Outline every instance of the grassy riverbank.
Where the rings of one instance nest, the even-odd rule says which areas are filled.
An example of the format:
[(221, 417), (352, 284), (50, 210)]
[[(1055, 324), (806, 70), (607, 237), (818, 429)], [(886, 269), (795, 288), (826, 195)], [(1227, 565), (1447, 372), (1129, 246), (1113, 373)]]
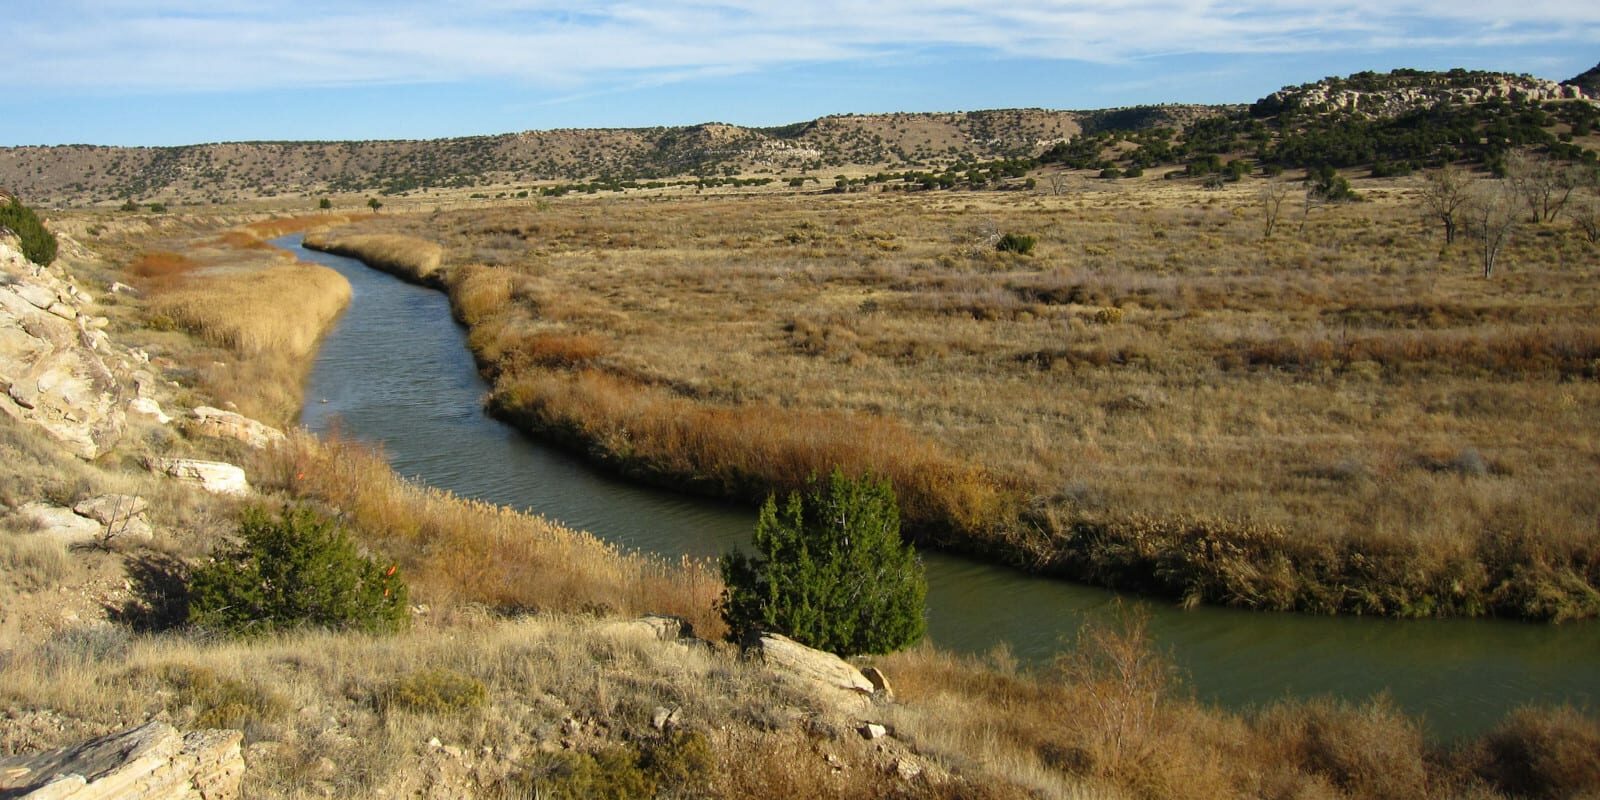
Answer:
[[(924, 541), (1075, 579), (1198, 601), (1265, 609), (1403, 616), (1478, 615), (1567, 620), (1600, 614), (1600, 493), (1586, 476), (1600, 453), (1600, 345), (1590, 323), (1600, 300), (1589, 274), (1595, 250), (1576, 232), (1552, 223), (1514, 239), (1501, 277), (1481, 280), (1465, 245), (1443, 248), (1414, 208), (1414, 183), (1385, 181), (1362, 187), (1368, 202), (1314, 210), (1303, 234), (1263, 239), (1255, 185), (1214, 191), (1146, 180), (1059, 197), (993, 193), (577, 200), (373, 220), (360, 230), (437, 241), (447, 252), (433, 282), (446, 285), (494, 390), (495, 412), (628, 475), (706, 494), (754, 498), (835, 466), (890, 476), (906, 505), (904, 516)], [(995, 250), (998, 232), (1036, 235), (1031, 256)]]
[[(22, 533), (0, 530), (9, 562), (0, 596), (34, 595), (38, 577), (51, 605), (94, 596), (78, 605), (107, 617), (0, 628), (0, 753), (49, 747), (160, 715), (182, 726), (227, 725), (245, 730), (249, 797), (522, 796), (647, 793), (644, 787), (696, 797), (1113, 798), (1260, 797), (1288, 798), (1565, 797), (1600, 790), (1600, 722), (1568, 710), (1521, 711), (1481, 739), (1448, 746), (1425, 742), (1418, 724), (1383, 703), (1286, 702), (1240, 715), (1197, 704), (1143, 636), (1138, 619), (1086, 629), (1083, 645), (1047, 669), (1019, 669), (1003, 652), (969, 659), (923, 647), (881, 660), (899, 696), (880, 710), (893, 735), (869, 743), (825, 701), (785, 683), (723, 646), (683, 647), (619, 629), (617, 619), (646, 611), (683, 613), (715, 637), (716, 576), (699, 563), (666, 563), (618, 551), (579, 531), (406, 483), (375, 454), (349, 443), (299, 437), (246, 463), (265, 502), (306, 501), (338, 514), (365, 547), (397, 560), (423, 608), (410, 632), (392, 637), (307, 632), (236, 642), (144, 631), (101, 605), (96, 583), (120, 583), (119, 567), (141, 586), (167, 584), (232, 530), (237, 502), (146, 485), (153, 477), (119, 471), (142, 448), (239, 457), (228, 446), (169, 435), (135, 443), (104, 463), (78, 463), (7, 419), (0, 419), (0, 464), (33, 482), (5, 481), (11, 506), (44, 494), (66, 501), (105, 490), (152, 492), (159, 535), (153, 546), (50, 557), (10, 547)], [(299, 379), (249, 362), (276, 362), (292, 337), (260, 349), (236, 347), (202, 315), (180, 330), (167, 330), (155, 294), (117, 303), (111, 329), (158, 344), (174, 378), (196, 379), (182, 367), (205, 355), (228, 359), (227, 367), (285, 379), (278, 392), (296, 395)], [(215, 305), (243, 300), (244, 282), (206, 282)], [(678, 733), (667, 734), (652, 723), (657, 709), (677, 710)], [(289, 314), (300, 297), (286, 293), (268, 313)], [(176, 281), (204, 280), (205, 273), (188, 271)]]

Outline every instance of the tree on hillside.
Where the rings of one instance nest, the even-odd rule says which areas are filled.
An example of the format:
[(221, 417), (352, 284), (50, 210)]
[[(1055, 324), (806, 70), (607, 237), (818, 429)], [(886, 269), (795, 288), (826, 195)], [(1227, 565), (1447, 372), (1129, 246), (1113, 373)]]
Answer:
[(926, 583), (921, 562), (910, 546), (901, 542), (896, 498), (888, 482), (867, 477), (852, 480), (836, 469), (826, 483), (804, 494), (792, 493), (780, 509), (775, 497), (769, 496), (761, 511), (754, 536), (755, 557), (736, 552), (723, 555), (721, 569), (726, 588), (719, 607), (734, 639), (759, 630), (780, 632), (806, 645), (845, 655), (889, 652), (912, 644), (923, 635)]
[(383, 205), (383, 203), (376, 198), (369, 198), (367, 204), (371, 210), (376, 214)]
[(1444, 227), (1446, 245), (1452, 244), (1456, 237), (1463, 209), (1468, 199), (1471, 181), (1467, 172), (1452, 165), (1447, 165), (1440, 169), (1431, 171), (1426, 174), (1421, 200), (1427, 215), (1440, 221)]
[(43, 224), (31, 208), (13, 198), (8, 202), (0, 204), (0, 230), (9, 230), (18, 237), (23, 255), (35, 264), (47, 266), (53, 262), (56, 256), (58, 244), (56, 238)]
[(328, 198), (324, 197), (319, 200), (318, 208), (325, 211), (332, 209), (332, 201)]

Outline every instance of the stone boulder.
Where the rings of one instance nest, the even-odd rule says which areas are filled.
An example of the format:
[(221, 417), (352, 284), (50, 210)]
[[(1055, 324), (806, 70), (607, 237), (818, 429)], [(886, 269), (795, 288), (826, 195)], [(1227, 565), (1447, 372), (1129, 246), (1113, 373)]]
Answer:
[(106, 530), (103, 524), (92, 518), (81, 516), (70, 509), (41, 502), (24, 504), (13, 512), (13, 517), (20, 519), (22, 530), (31, 530), (69, 546), (93, 542), (103, 537)]
[(675, 641), (694, 638), (693, 626), (686, 620), (675, 616), (650, 614), (636, 619), (613, 623), (612, 627), (619, 631), (632, 632), (636, 631), (654, 639), (662, 641)]
[(229, 730), (201, 730), (182, 735), (165, 722), (151, 723), (72, 746), (35, 754), (0, 758), (0, 797), (34, 800), (229, 800), (239, 795), (239, 786), (245, 767), (241, 751), (242, 732)]
[(747, 643), (747, 651), (759, 657), (770, 670), (807, 684), (862, 697), (870, 696), (875, 688), (860, 671), (836, 655), (802, 645), (782, 635), (770, 633), (762, 633), (752, 637)]
[(205, 406), (194, 408), (191, 429), (197, 433), (215, 438), (225, 438), (240, 441), (254, 448), (261, 449), (285, 439), (285, 435), (277, 429), (237, 413)]
[(123, 541), (151, 541), (154, 531), (143, 513), (148, 506), (148, 502), (141, 497), (132, 495), (106, 494), (85, 500), (74, 506), (73, 511), (81, 516), (90, 518), (106, 526), (107, 539)]
[(220, 462), (181, 458), (152, 457), (148, 459), (147, 466), (152, 472), (195, 484), (206, 491), (218, 494), (243, 495), (251, 491), (244, 470), (236, 465)]

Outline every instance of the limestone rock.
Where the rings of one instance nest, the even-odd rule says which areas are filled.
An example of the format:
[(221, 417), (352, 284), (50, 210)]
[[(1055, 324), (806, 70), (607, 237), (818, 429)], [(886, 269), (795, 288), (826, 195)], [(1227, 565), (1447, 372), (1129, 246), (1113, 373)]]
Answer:
[(108, 540), (146, 542), (153, 539), (153, 529), (143, 514), (149, 503), (141, 497), (130, 495), (108, 494), (82, 501), (72, 508), (78, 515), (92, 519), (106, 526), (105, 535)]
[(893, 699), (894, 693), (892, 687), (886, 676), (882, 671), (875, 667), (868, 666), (861, 669), (861, 673), (871, 684), (876, 692)]
[(120, 401), (121, 386), (105, 360), (113, 351), (103, 331), (89, 326), (80, 313), (72, 287), (49, 271), (31, 265), (9, 246), (0, 245), (0, 413), (37, 426), (80, 458), (94, 459), (119, 439), (126, 424), (126, 414)]
[(96, 520), (76, 514), (70, 509), (39, 502), (24, 504), (14, 511), (13, 516), (22, 518), (24, 531), (30, 527), (42, 534), (69, 546), (95, 541), (104, 535), (105, 527)]
[(258, 449), (286, 439), (281, 431), (237, 413), (205, 406), (193, 409), (193, 429), (202, 435), (236, 440)]
[(129, 411), (152, 417), (159, 423), (164, 425), (171, 422), (171, 417), (165, 414), (157, 401), (148, 397), (137, 397), (129, 403)]
[(662, 641), (676, 641), (680, 639), (693, 638), (694, 634), (692, 626), (687, 620), (674, 616), (649, 614), (636, 619), (617, 623), (616, 627), (621, 630), (635, 630), (645, 633), (650, 637)]
[(197, 484), (204, 490), (218, 494), (244, 495), (250, 491), (244, 470), (236, 465), (220, 462), (192, 459), (152, 457), (147, 462), (149, 469), (153, 472), (180, 480)]
[(750, 649), (760, 656), (766, 665), (775, 671), (818, 686), (854, 693), (864, 696), (873, 693), (874, 687), (855, 667), (833, 654), (807, 647), (779, 634), (762, 633), (755, 636), (750, 643)]
[(148, 508), (148, 502), (140, 496), (119, 494), (104, 494), (80, 502), (72, 508), (75, 513), (108, 525), (142, 513)]
[(888, 732), (886, 726), (875, 723), (867, 723), (858, 727), (857, 731), (864, 739), (871, 740), (875, 740), (886, 736)]
[(204, 730), (182, 735), (165, 722), (150, 723), (73, 746), (35, 754), (0, 758), (0, 796), (42, 800), (227, 800), (238, 796), (244, 765), (240, 747), (242, 735), (239, 731)]

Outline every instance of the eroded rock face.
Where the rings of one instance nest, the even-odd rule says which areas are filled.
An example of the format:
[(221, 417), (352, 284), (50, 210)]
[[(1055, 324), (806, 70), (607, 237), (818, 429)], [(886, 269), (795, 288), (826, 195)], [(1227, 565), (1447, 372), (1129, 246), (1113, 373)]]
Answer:
[(201, 730), (182, 735), (165, 722), (151, 723), (69, 747), (35, 754), (0, 758), (0, 796), (42, 800), (227, 800), (237, 797), (245, 765), (241, 752), (242, 732), (227, 730)]
[(0, 413), (37, 426), (75, 455), (92, 460), (117, 442), (126, 428), (125, 395), (130, 394), (116, 375), (132, 366), (129, 354), (117, 352), (99, 326), (98, 317), (82, 313), (89, 303), (88, 296), (54, 271), (31, 264), (9, 245), (0, 242)]

